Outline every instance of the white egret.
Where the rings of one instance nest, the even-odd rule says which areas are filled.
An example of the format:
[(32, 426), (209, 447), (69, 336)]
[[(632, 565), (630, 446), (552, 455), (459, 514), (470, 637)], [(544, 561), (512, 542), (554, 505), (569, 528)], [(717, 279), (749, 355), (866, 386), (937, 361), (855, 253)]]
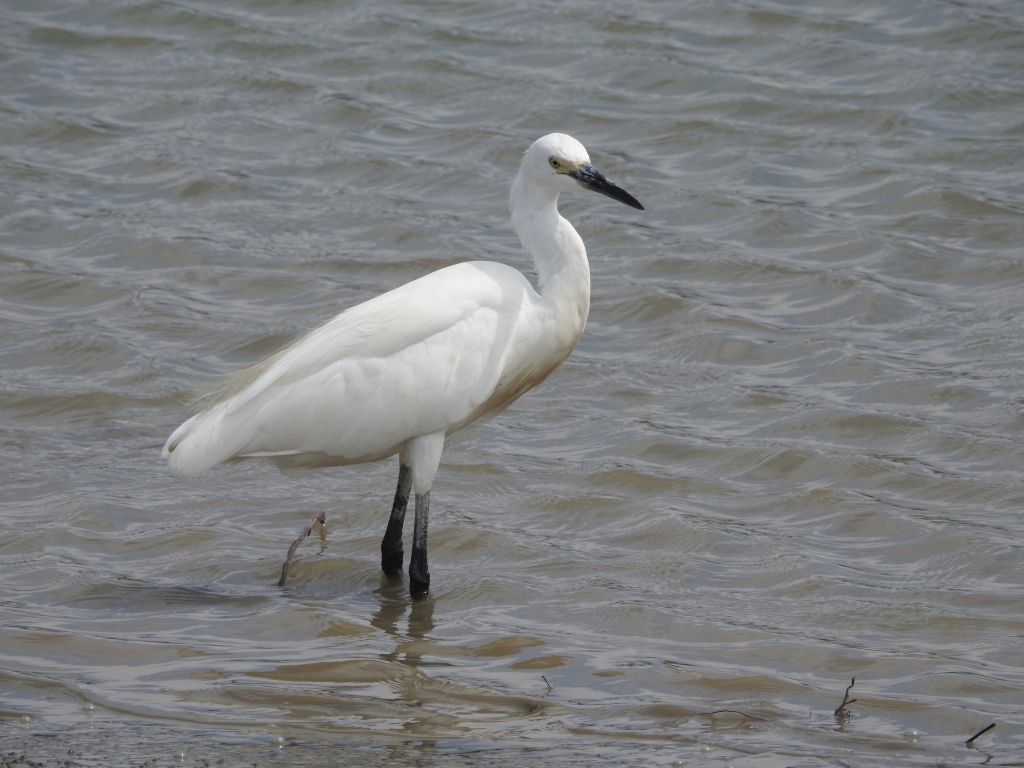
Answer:
[(183, 423), (169, 438), (161, 452), (172, 468), (189, 477), (232, 458), (269, 457), (283, 469), (316, 468), (376, 461), (398, 453), (400, 465), (398, 486), (382, 546), (382, 568), (390, 577), (399, 575), (403, 564), (402, 530), (410, 488), (415, 491), (415, 524), (409, 574), (411, 595), (418, 598), (428, 593), (427, 534), (429, 494), (446, 438), (478, 419), (500, 411), (543, 380), (568, 357), (584, 330), (590, 303), (590, 271), (584, 244), (572, 225), (559, 214), (556, 201), (562, 191), (581, 186), (642, 210), (640, 202), (595, 170), (583, 145), (568, 135), (554, 133), (536, 140), (525, 154), (509, 195), (511, 220), (525, 250), (533, 256), (539, 278), (539, 294), (521, 273), (502, 263), (476, 261), (451, 265), (347, 310), (264, 361), (228, 381), (223, 400)]

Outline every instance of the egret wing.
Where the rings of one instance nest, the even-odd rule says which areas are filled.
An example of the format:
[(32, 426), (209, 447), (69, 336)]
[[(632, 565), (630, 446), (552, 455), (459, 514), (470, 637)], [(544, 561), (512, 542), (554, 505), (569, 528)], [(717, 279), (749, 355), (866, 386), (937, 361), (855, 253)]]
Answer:
[(235, 456), (325, 454), (346, 463), (391, 455), (408, 439), (461, 422), (492, 394), (500, 378), (514, 327), (533, 290), (517, 271), (499, 264), (476, 262), (446, 268), (354, 307), (306, 335), (255, 369), (247, 386), (180, 426), (163, 449), (172, 466), (186, 474), (193, 474)]

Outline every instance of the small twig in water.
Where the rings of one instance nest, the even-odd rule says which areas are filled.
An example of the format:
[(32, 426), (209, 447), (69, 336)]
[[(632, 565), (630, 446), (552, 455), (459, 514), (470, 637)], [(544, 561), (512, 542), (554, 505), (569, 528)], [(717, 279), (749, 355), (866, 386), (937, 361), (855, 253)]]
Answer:
[(542, 680), (545, 682), (549, 691), (553, 690), (553, 687), (544, 675), (541, 675)]
[(729, 709), (721, 709), (708, 712), (698, 712), (697, 715), (713, 715), (725, 712), (737, 714), (743, 716), (744, 718), (761, 721), (767, 721), (767, 719), (747, 714), (737, 710)]
[(291, 544), (285, 561), (283, 565), (280, 579), (278, 583), (279, 588), (285, 585), (291, 562), (298, 547), (303, 540), (309, 536), (316, 524), (325, 525), (326, 521), (326, 516), (325, 512), (321, 512), (315, 515), (299, 537)]
[(968, 739), (965, 743), (967, 746), (971, 746), (975, 739), (979, 737), (995, 727), (996, 727), (996, 723), (992, 723), (981, 730)]
[(849, 704), (855, 703), (858, 700), (849, 698), (849, 692), (855, 684), (855, 677), (853, 677), (850, 684), (846, 689), (844, 693), (844, 697), (842, 702), (834, 712), (834, 716), (840, 718), (847, 717), (851, 714), (845, 707)]

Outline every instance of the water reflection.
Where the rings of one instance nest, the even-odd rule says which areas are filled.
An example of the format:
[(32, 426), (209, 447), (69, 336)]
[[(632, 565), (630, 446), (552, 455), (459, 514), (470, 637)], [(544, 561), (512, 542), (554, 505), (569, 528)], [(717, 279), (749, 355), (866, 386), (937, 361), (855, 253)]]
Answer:
[[(395, 661), (404, 653), (403, 663), (415, 667), (420, 665), (423, 654), (415, 650), (425, 646), (416, 643), (408, 644), (407, 640), (424, 640), (435, 627), (434, 616), (436, 601), (430, 594), (424, 598), (413, 600), (409, 595), (408, 588), (403, 578), (391, 578), (381, 573), (381, 584), (373, 593), (378, 601), (379, 606), (370, 619), (371, 625), (398, 639), (398, 643), (393, 651), (381, 654), (380, 658), (390, 661)], [(407, 612), (408, 618), (405, 635), (399, 632), (399, 623)]]

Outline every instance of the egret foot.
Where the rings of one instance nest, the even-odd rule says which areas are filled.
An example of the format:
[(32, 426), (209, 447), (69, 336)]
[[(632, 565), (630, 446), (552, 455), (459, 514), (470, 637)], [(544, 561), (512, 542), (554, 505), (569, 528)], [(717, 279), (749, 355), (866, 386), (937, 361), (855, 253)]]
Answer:
[(413, 556), (409, 564), (409, 594), (416, 598), (426, 597), (428, 592), (430, 592), (430, 572), (427, 568), (427, 561), (426, 552), (423, 553), (423, 557), (417, 557), (417, 552), (413, 549)]
[(410, 594), (413, 599), (421, 599), (427, 597), (429, 593), (429, 578), (426, 582), (422, 582), (412, 579), (410, 581)]
[(429, 592), (430, 576), (424, 561), (421, 568), (417, 568), (417, 564), (414, 559), (410, 565), (409, 581), (410, 587), (410, 593), (413, 598), (417, 599), (425, 597)]

